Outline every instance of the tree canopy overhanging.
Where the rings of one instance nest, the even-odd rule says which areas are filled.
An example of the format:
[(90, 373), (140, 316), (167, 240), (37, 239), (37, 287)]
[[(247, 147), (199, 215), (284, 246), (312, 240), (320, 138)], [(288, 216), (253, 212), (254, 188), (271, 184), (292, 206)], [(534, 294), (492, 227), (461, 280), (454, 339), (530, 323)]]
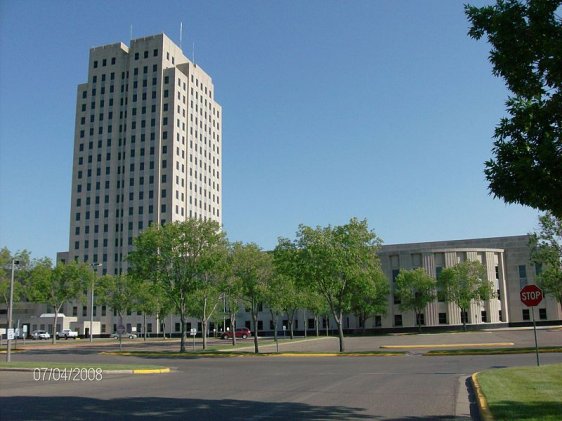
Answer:
[(562, 113), (562, 8), (560, 0), (497, 0), (496, 4), (482, 7), (466, 5), (465, 11), (470, 23), (469, 36), (478, 40), (486, 35), (491, 47), (489, 59), (493, 67), (493, 74), (503, 78), (512, 94), (506, 102), (508, 116), (501, 119), (495, 130), (493, 151), (494, 157), (485, 163), (485, 174), (491, 193), (509, 203), (516, 203), (549, 212), (558, 217), (562, 217), (562, 143), (561, 139)]

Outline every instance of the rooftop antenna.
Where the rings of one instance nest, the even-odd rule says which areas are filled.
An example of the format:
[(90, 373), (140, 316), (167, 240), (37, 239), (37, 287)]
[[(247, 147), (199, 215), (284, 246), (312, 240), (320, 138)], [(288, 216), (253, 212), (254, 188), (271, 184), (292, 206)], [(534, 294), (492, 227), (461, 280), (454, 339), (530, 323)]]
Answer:
[(182, 48), (182, 40), (183, 28), (183, 24), (184, 23), (180, 22), (180, 51)]

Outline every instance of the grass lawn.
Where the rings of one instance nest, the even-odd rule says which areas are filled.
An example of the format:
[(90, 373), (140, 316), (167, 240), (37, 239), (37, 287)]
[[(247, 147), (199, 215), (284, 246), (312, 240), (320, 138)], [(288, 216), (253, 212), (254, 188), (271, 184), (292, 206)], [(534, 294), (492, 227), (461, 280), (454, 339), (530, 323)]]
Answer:
[(5, 362), (0, 362), (0, 368), (57, 368), (61, 369), (82, 368), (100, 368), (103, 370), (132, 370), (155, 369), (163, 369), (167, 367), (157, 365), (141, 364), (117, 364), (89, 363), (75, 363), (53, 362), (47, 362), (39, 361), (35, 362), (31, 361), (11, 362), (9, 363)]
[(478, 373), (478, 379), (493, 417), (498, 420), (562, 420), (562, 363), (537, 367), (518, 367), (490, 370)]
[[(431, 356), (458, 355), (483, 355), (506, 354), (536, 353), (535, 347), (523, 347), (521, 348), (482, 348), (468, 349), (432, 350), (425, 353), (424, 355)], [(562, 347), (558, 346), (554, 346), (550, 347), (539, 347), (539, 353), (545, 353), (562, 352)]]

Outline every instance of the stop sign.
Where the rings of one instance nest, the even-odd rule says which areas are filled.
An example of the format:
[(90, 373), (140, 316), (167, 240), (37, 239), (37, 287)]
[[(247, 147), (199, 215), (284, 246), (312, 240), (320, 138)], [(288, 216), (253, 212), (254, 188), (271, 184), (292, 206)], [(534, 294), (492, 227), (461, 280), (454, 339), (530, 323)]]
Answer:
[(520, 298), (523, 304), (524, 304), (528, 307), (533, 307), (538, 305), (542, 301), (543, 297), (543, 292), (538, 286), (534, 285), (528, 285), (521, 289), (520, 294)]

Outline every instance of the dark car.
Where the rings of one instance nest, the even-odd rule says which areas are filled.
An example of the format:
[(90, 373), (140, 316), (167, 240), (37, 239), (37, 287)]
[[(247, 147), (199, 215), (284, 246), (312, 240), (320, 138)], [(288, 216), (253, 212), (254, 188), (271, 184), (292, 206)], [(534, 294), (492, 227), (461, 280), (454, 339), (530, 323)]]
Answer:
[[(250, 336), (251, 336), (251, 332), (250, 329), (246, 328), (237, 328), (235, 332), (235, 334), (236, 338), (240, 338), (245, 339)], [(227, 339), (232, 338), (232, 331), (227, 331), (222, 334), (222, 339)]]
[(122, 334), (121, 335), (118, 333), (113, 333), (110, 338), (119, 339), (120, 335), (122, 338), (136, 339), (137, 337), (138, 336), (134, 333), (129, 332), (129, 333), (126, 332)]

